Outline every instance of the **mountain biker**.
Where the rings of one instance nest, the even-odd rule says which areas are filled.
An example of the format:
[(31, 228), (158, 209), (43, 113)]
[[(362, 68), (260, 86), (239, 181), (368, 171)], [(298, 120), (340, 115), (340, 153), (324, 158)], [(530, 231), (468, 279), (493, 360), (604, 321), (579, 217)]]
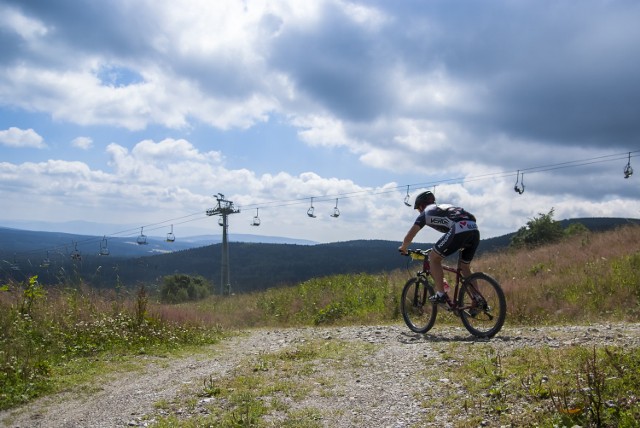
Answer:
[(420, 213), (413, 225), (407, 233), (399, 250), (403, 254), (407, 254), (408, 247), (419, 231), (425, 226), (429, 226), (438, 231), (444, 233), (434, 246), (429, 256), (432, 276), (435, 282), (436, 294), (429, 299), (434, 303), (444, 303), (448, 297), (444, 290), (444, 274), (441, 261), (446, 257), (460, 250), (459, 262), (462, 275), (467, 278), (471, 273), (470, 264), (475, 254), (480, 240), (480, 236), (475, 217), (462, 208), (446, 204), (436, 205), (435, 195), (430, 191), (425, 191), (416, 197), (414, 206)]

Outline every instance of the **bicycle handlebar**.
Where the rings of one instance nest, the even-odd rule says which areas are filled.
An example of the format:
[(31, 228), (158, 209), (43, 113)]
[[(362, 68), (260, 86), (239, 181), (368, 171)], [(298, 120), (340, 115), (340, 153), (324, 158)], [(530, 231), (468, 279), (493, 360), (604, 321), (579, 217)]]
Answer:
[(410, 257), (414, 260), (424, 260), (429, 254), (432, 250), (432, 249), (423, 250), (419, 249), (408, 249), (406, 254), (402, 254)]

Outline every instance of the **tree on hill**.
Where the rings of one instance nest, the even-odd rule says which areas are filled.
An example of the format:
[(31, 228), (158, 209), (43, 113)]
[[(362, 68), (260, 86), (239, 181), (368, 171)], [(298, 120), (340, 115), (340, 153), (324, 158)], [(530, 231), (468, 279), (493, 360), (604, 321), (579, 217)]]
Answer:
[(176, 274), (163, 277), (163, 283), (160, 289), (160, 300), (164, 303), (180, 303), (188, 301), (193, 301), (202, 299), (206, 297), (210, 294), (212, 286), (206, 279), (201, 276), (193, 276), (182, 274)]
[(587, 228), (584, 224), (577, 222), (579, 223), (572, 223), (564, 229), (564, 234), (567, 236), (581, 235), (590, 232), (589, 228)]
[(553, 207), (547, 214), (541, 213), (536, 217), (527, 222), (526, 226), (521, 227), (511, 238), (510, 246), (517, 248), (528, 246), (536, 246), (555, 242), (561, 239), (564, 235), (561, 224), (553, 219), (554, 211)]

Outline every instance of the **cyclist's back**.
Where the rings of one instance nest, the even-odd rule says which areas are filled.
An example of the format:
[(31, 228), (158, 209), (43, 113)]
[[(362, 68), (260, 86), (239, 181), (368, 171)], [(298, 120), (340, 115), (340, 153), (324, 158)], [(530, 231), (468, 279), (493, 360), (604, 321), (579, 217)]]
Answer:
[(445, 233), (449, 231), (455, 227), (454, 232), (458, 233), (464, 231), (477, 230), (476, 220), (475, 216), (462, 208), (447, 204), (436, 205), (432, 204), (425, 208), (415, 223), (421, 227), (428, 226), (440, 232)]

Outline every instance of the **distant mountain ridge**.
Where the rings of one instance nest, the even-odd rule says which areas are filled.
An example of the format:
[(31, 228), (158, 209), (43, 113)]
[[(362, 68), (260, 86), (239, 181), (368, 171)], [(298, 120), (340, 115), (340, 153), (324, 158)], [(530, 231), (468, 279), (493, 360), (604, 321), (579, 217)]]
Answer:
[[(160, 283), (163, 276), (178, 273), (203, 276), (212, 282), (216, 290), (220, 289), (221, 244), (203, 245), (210, 236), (195, 237), (194, 242), (168, 243), (158, 238), (148, 238), (149, 245), (137, 245), (134, 238), (108, 238), (108, 244), (111, 251), (109, 256), (98, 256), (101, 237), (24, 231), (0, 227), (0, 280), (12, 279), (22, 281), (31, 275), (37, 274), (41, 282), (46, 284), (82, 280), (96, 287), (113, 287), (117, 283), (133, 286), (142, 283), (152, 286)], [(370, 240), (356, 240), (324, 244), (230, 242), (229, 247), (232, 290), (236, 292), (247, 292), (282, 285), (292, 285), (311, 278), (338, 274), (387, 272), (407, 266), (406, 258), (397, 256), (398, 241)], [(583, 218), (560, 221), (563, 228), (572, 223), (580, 223), (593, 231), (602, 231), (631, 223), (640, 224), (639, 219)], [(482, 240), (478, 253), (498, 251), (507, 248), (514, 233)], [(41, 249), (48, 238), (65, 243), (45, 255)], [(73, 260), (70, 256), (74, 248), (74, 241), (82, 253), (82, 260)], [(429, 248), (434, 244), (415, 242), (413, 248)], [(49, 263), (42, 263), (45, 256), (49, 259)], [(21, 255), (14, 260), (14, 254)]]
[[(58, 252), (69, 253), (76, 248), (82, 253), (97, 255), (105, 244), (112, 255), (117, 255), (121, 257), (139, 257), (162, 253), (172, 252), (221, 243), (222, 235), (200, 235), (184, 237), (179, 237), (173, 242), (167, 242), (166, 238), (154, 236), (146, 236), (147, 245), (138, 245), (137, 240), (138, 236), (118, 237), (104, 237), (61, 232), (34, 231), (0, 227), (0, 256), (6, 259), (7, 255), (17, 254), (21, 256), (25, 253), (44, 253), (48, 250), (53, 253)], [(311, 245), (317, 244), (317, 242), (306, 240), (281, 237), (264, 236), (247, 234), (229, 234), (229, 242), (242, 242), (265, 243)]]

